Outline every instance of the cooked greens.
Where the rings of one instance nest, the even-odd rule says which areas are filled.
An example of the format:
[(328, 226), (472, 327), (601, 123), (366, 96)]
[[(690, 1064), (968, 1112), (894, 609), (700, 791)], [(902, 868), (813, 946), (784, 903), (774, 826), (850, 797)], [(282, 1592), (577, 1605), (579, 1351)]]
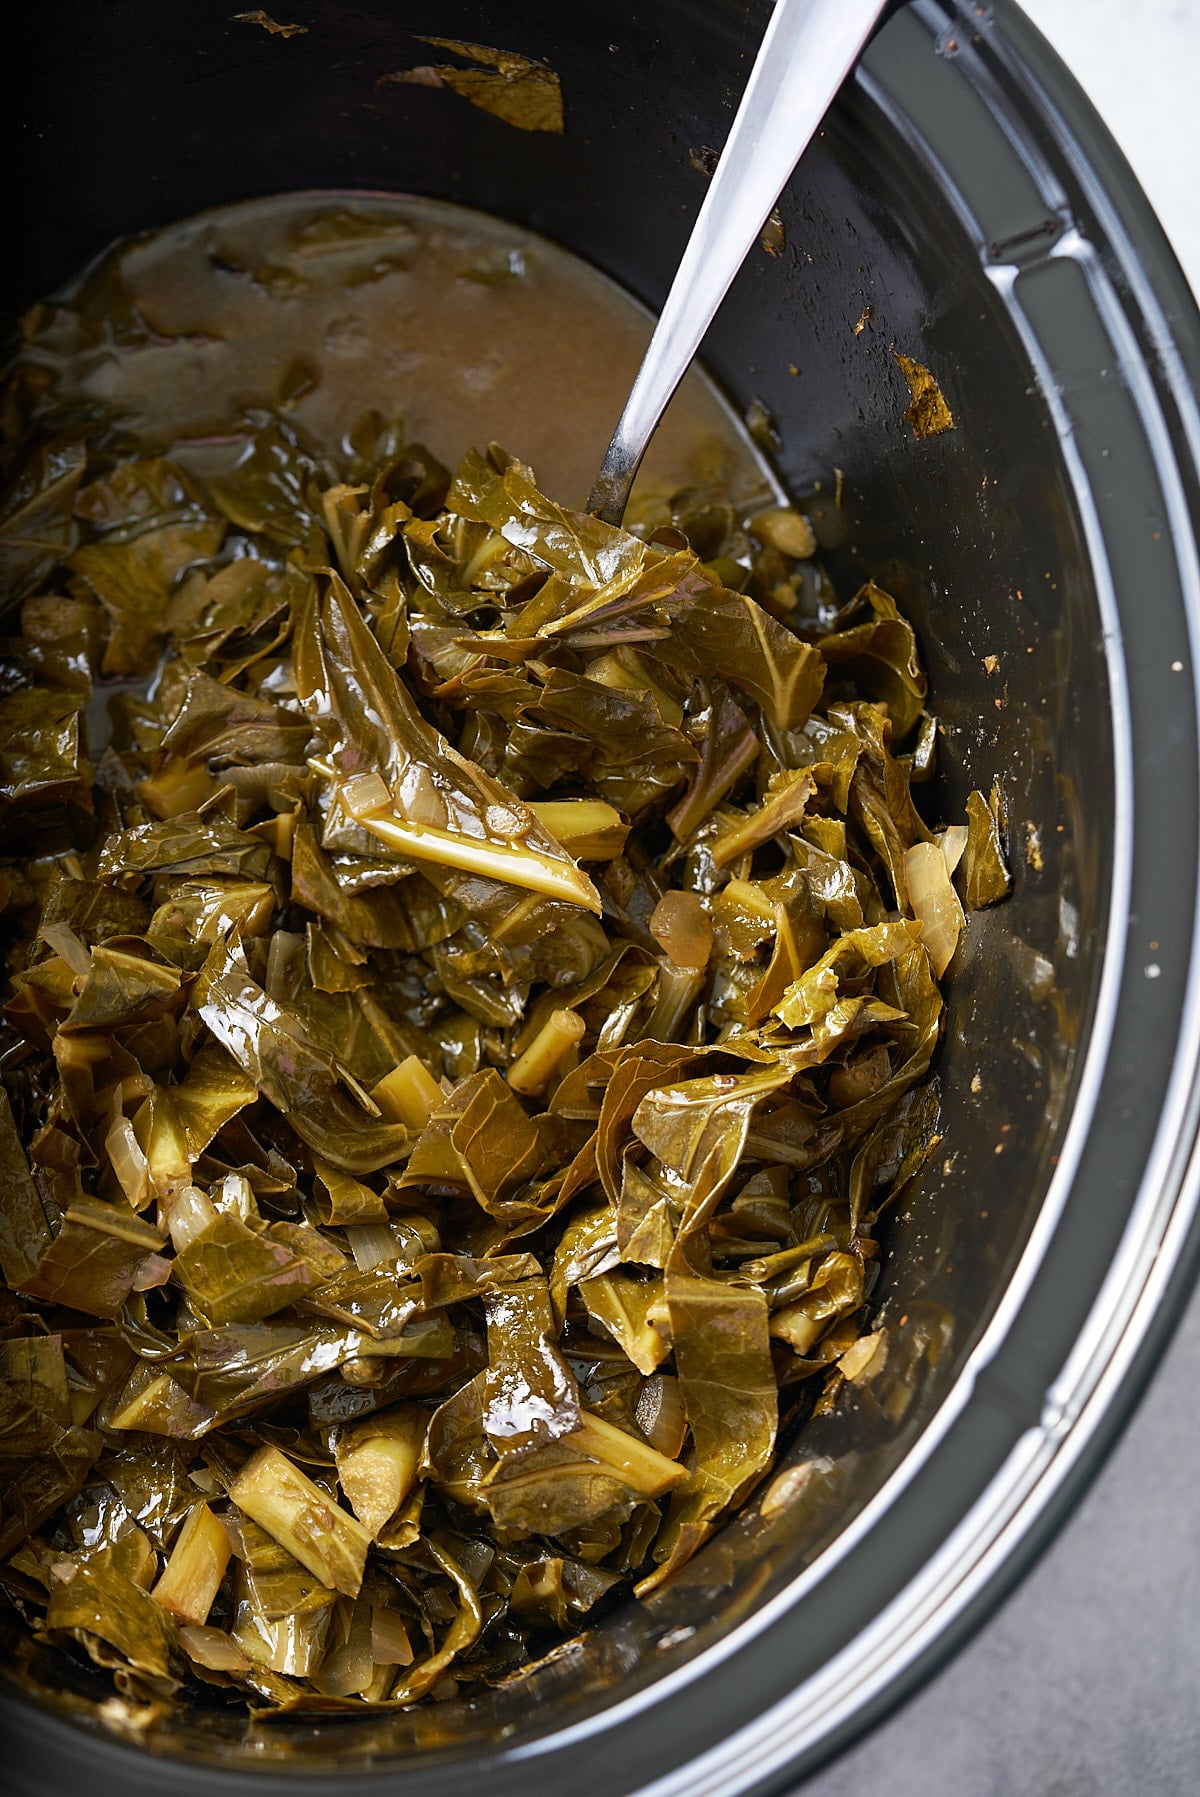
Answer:
[(149, 1723), (181, 1693), (224, 1692), (267, 1714), (403, 1705), (525, 1665), (623, 1589), (646, 1594), (672, 1575), (766, 1473), (787, 1425), (870, 1368), (878, 1218), (938, 1141), (934, 1054), (944, 972), (972, 906), (1005, 893), (1001, 799), (972, 795), (966, 825), (931, 829), (912, 802), (935, 736), (914, 636), (889, 596), (871, 583), (823, 625), (798, 604), (813, 535), (801, 513), (777, 507), (744, 525), (716, 496), (692, 494), (628, 532), (552, 503), (524, 465), (494, 446), (449, 473), (415, 443), (330, 467), (276, 417), (253, 413), (237, 470), (208, 479), (76, 427), (17, 456), (0, 538), (12, 614), (0, 708), (0, 885), (11, 972), (0, 1050), (0, 1256), (6, 1285), (0, 1343), (0, 1582), (38, 1640), (78, 1644)]

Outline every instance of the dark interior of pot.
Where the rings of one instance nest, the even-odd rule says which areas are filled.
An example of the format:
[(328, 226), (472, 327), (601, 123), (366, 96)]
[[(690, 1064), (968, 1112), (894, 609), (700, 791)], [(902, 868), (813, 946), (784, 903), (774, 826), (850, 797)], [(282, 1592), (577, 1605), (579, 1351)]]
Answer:
[[(789, 490), (814, 499), (826, 555), (843, 585), (870, 574), (892, 591), (918, 629), (941, 731), (933, 812), (957, 819), (970, 789), (1004, 785), (1015, 890), (1006, 905), (975, 914), (951, 976), (948, 1028), (939, 1055), (943, 1141), (887, 1235), (887, 1267), (876, 1298), (890, 1348), (884, 1373), (806, 1426), (783, 1460), (806, 1475), (771, 1482), (675, 1582), (645, 1604), (630, 1602), (550, 1664), (487, 1695), (363, 1722), (304, 1728), (289, 1745), (312, 1765), (402, 1756), (414, 1746), (460, 1752), (582, 1717), (661, 1678), (743, 1622), (811, 1565), (872, 1499), (938, 1410), (1001, 1298), (1043, 1200), (1095, 999), (1105, 922), (1113, 797), (1108, 690), (1097, 606), (1059, 443), (1021, 342), (934, 169), (916, 158), (866, 80), (849, 87), (782, 197), (783, 252), (750, 256), (705, 346), (706, 364), (740, 410), (758, 397), (778, 428), (777, 469)], [(501, 14), (475, 0), (441, 0), (435, 9), (374, 3), (292, 7), (307, 31), (284, 37), (195, 0), (25, 12), (7, 107), (9, 243), (2, 302), (14, 312), (65, 278), (116, 236), (264, 192), (335, 187), (426, 194), (492, 212), (566, 245), (654, 307), (660, 301), (704, 189), (703, 150), (721, 143), (768, 8), (716, 0), (588, 8), (511, 0)], [(566, 134), (517, 131), (446, 92), (379, 78), (430, 59), (413, 30), (431, 30), (544, 58), (562, 77)], [(919, 440), (905, 415), (909, 399), (897, 352), (931, 369), (954, 415), (954, 429)], [(241, 1725), (179, 1719), (162, 1746), (203, 1759), (237, 1761), (247, 1753)], [(250, 1730), (250, 1758), (268, 1764), (289, 1737), (280, 1727)], [(895, 19), (870, 54), (883, 67), (891, 53)]]

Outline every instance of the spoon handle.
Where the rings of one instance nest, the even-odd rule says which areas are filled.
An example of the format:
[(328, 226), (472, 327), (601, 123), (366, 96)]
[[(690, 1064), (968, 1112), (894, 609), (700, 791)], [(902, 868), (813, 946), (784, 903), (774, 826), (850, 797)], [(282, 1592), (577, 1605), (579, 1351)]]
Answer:
[(588, 501), (588, 510), (614, 525), (621, 521), (637, 468), (665, 408), (696, 353), (713, 316), (790, 175), (884, 9), (884, 0), (777, 0), (741, 102), (647, 350)]

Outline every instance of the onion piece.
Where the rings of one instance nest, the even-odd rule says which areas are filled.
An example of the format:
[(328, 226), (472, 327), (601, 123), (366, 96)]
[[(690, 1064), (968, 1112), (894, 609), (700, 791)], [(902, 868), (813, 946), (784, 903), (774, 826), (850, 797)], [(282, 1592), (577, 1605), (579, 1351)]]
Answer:
[(882, 1329), (857, 1338), (840, 1357), (837, 1363), (838, 1369), (848, 1381), (857, 1384), (865, 1383), (883, 1368), (887, 1355), (887, 1336)]
[(937, 841), (946, 862), (948, 872), (953, 875), (966, 849), (969, 836), (968, 825), (952, 825), (943, 830), (937, 837)]
[(702, 901), (695, 892), (670, 889), (657, 903), (649, 921), (649, 932), (676, 965), (699, 970), (706, 966), (712, 952), (713, 938), (712, 926)]
[(929, 954), (934, 974), (940, 979), (953, 956), (966, 921), (961, 904), (951, 882), (945, 858), (938, 843), (917, 843), (904, 855), (904, 873), (909, 905), (921, 928), (922, 940)]
[(223, 1177), (213, 1199), (215, 1208), (222, 1213), (245, 1223), (259, 1215), (253, 1189), (245, 1175), (238, 1173), (229, 1173)]
[(149, 1203), (153, 1194), (148, 1160), (136, 1137), (132, 1124), (122, 1113), (113, 1118), (105, 1137), (105, 1148), (114, 1173), (125, 1196), (134, 1209), (140, 1211)]
[(683, 1447), (687, 1432), (687, 1422), (678, 1380), (670, 1374), (656, 1372), (642, 1380), (633, 1412), (638, 1425), (653, 1447), (671, 1459), (677, 1459)]
[(143, 1291), (158, 1288), (168, 1283), (173, 1269), (173, 1261), (157, 1254), (150, 1254), (139, 1265), (134, 1275), (132, 1291)]
[(792, 507), (774, 507), (759, 513), (748, 522), (751, 533), (764, 543), (793, 559), (806, 559), (814, 556), (817, 546), (815, 533), (809, 519)]
[(339, 1619), (345, 1631), (344, 1637), (331, 1645), (319, 1670), (312, 1674), (312, 1681), (318, 1691), (328, 1697), (346, 1697), (371, 1694), (377, 1700), (384, 1695), (384, 1687), (375, 1692), (376, 1666), (372, 1657), (372, 1619), (370, 1607), (364, 1597), (350, 1606), (343, 1602), (339, 1607)]
[(372, 1610), (371, 1629), (371, 1657), (376, 1665), (406, 1666), (412, 1663), (414, 1655), (404, 1618), (399, 1611), (389, 1606), (376, 1606)]
[(388, 1221), (375, 1221), (350, 1226), (346, 1230), (346, 1237), (358, 1271), (366, 1273), (383, 1264), (398, 1258), (399, 1246)]
[(182, 1188), (171, 1200), (167, 1212), (166, 1221), (176, 1253), (180, 1253), (216, 1221), (217, 1210), (205, 1192), (194, 1184)]
[(391, 808), (392, 794), (379, 773), (368, 772), (352, 776), (341, 786), (341, 798), (348, 812), (356, 819)]
[(91, 953), (72, 929), (63, 922), (43, 926), (40, 932), (41, 938), (67, 965), (75, 976), (86, 979), (92, 971)]
[(223, 1630), (209, 1626), (183, 1626), (178, 1631), (179, 1642), (184, 1651), (193, 1662), (210, 1670), (238, 1676), (249, 1670), (250, 1662), (236, 1641)]

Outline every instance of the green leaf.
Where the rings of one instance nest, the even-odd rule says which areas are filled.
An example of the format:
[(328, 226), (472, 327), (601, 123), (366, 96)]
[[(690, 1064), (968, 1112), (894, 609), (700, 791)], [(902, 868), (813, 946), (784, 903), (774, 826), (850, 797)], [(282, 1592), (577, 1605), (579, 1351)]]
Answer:
[(899, 921), (848, 931), (838, 938), (814, 965), (792, 984), (773, 1010), (787, 1028), (798, 1029), (816, 1024), (830, 1013), (838, 1002), (844, 983), (857, 977), (866, 969), (880, 966), (910, 952), (919, 939), (919, 928), (914, 924)]
[(677, 1374), (697, 1457), (690, 1489), (703, 1492), (717, 1510), (737, 1502), (771, 1460), (778, 1421), (777, 1387), (769, 1350), (767, 1297), (759, 1290), (738, 1289), (669, 1265), (664, 1279)]
[(110, 1030), (147, 1022), (176, 1013), (184, 1003), (179, 969), (161, 964), (148, 949), (140, 953), (113, 946), (96, 946), (91, 953), (91, 970), (69, 1013), (60, 1026), (63, 1031), (88, 1030)]
[(275, 1002), (250, 978), (240, 950), (226, 950), (209, 975), (199, 1013), (223, 1047), (266, 1098), (287, 1116), (300, 1138), (337, 1168), (354, 1173), (371, 1173), (405, 1156), (411, 1138), (404, 1126), (370, 1119), (341, 1084), (333, 1057), (313, 1044), (301, 1023)]
[(465, 1653), (479, 1637), (484, 1623), (484, 1614), (479, 1595), (455, 1554), (453, 1540), (444, 1536), (429, 1539), (428, 1546), (433, 1558), (457, 1589), (458, 1606), (439, 1648), (426, 1659), (402, 1674), (391, 1694), (392, 1703), (406, 1704), (414, 1701), (431, 1689), (459, 1655)]
[(580, 1413), (577, 1383), (553, 1339), (557, 1331), (546, 1281), (541, 1277), (488, 1291), (484, 1300), (488, 1327), (488, 1367), (484, 1384), (482, 1426), (492, 1445), (502, 1457), (555, 1440), (578, 1427)]
[(513, 460), (500, 470), (473, 451), (463, 461), (446, 497), (449, 511), (490, 525), (508, 543), (567, 580), (598, 589), (635, 578), (648, 561), (657, 559), (653, 551), (631, 535), (586, 513), (570, 511), (549, 499), (535, 487), (530, 469)]
[(232, 689), (209, 676), (203, 669), (193, 669), (180, 707), (161, 742), (161, 755), (196, 765), (268, 762), (293, 763), (301, 760), (311, 733), (307, 719), (260, 697)]
[(281, 419), (265, 411), (252, 409), (243, 416), (241, 432), (233, 439), (225, 470), (208, 474), (205, 484), (211, 502), (234, 526), (263, 536), (287, 550), (305, 542), (316, 521), (310, 508), (310, 491), (318, 470), (312, 452), (296, 431)]
[(772, 1065), (748, 1074), (719, 1073), (651, 1089), (640, 1099), (632, 1119), (632, 1130), (670, 1177), (685, 1236), (698, 1228), (715, 1207), (739, 1163), (754, 1111), (765, 1098), (788, 1084), (793, 1076), (786, 1066)]
[(25, 1459), (48, 1451), (73, 1421), (61, 1335), (26, 1336), (0, 1341), (0, 1459)]
[(53, 1239), (51, 1226), (29, 1169), (27, 1158), (19, 1136), (7, 1092), (0, 1087), (0, 1263), (5, 1281), (10, 1288), (18, 1289), (37, 1271)]
[(536, 699), (521, 709), (525, 722), (585, 739), (588, 746), (582, 765), (587, 768), (589, 785), (609, 803), (632, 814), (669, 798), (698, 758), (695, 746), (683, 731), (664, 723), (650, 692), (626, 691), (552, 668)]
[(754, 764), (760, 747), (749, 719), (720, 679), (710, 678), (699, 682), (703, 702), (694, 719), (701, 731), (700, 764), (692, 773), (685, 793), (668, 812), (667, 819), (677, 839), (682, 842), (695, 833), (712, 811)]
[(48, 1452), (31, 1459), (21, 1459), (0, 1468), (0, 1556), (6, 1558), (82, 1490), (105, 1442), (98, 1431), (75, 1427), (59, 1431)]
[(28, 1295), (61, 1304), (89, 1315), (111, 1319), (118, 1315), (145, 1260), (162, 1246), (162, 1238), (125, 1203), (109, 1203), (79, 1195), (67, 1210), (51, 1244), (44, 1251), (34, 1272), (22, 1281), (19, 1289)]
[(839, 616), (837, 629), (819, 638), (817, 645), (825, 661), (842, 679), (849, 678), (866, 697), (886, 705), (896, 740), (905, 738), (922, 715), (928, 684), (918, 655), (915, 633), (888, 593), (869, 580)]
[(387, 1340), (403, 1335), (409, 1324), (423, 1308), (422, 1290), (392, 1259), (366, 1270), (346, 1269), (325, 1280), (303, 1308), (341, 1321), (379, 1340)]
[(671, 634), (658, 644), (655, 653), (670, 666), (703, 678), (717, 669), (729, 684), (757, 701), (768, 721), (778, 730), (791, 730), (803, 725), (821, 696), (826, 666), (817, 650), (794, 635), (751, 597), (709, 585), (689, 596), (686, 609), (673, 615)]
[(579, 1281), (580, 1295), (591, 1317), (605, 1328), (643, 1376), (653, 1373), (670, 1354), (670, 1343), (648, 1318), (648, 1311), (661, 1311), (664, 1301), (662, 1278), (635, 1279), (615, 1270)]
[(223, 521), (203, 520), (153, 528), (127, 541), (103, 541), (82, 545), (70, 558), (69, 567), (85, 581), (110, 617), (110, 634), (100, 667), (105, 674), (126, 677), (148, 673), (164, 642), (167, 603), (175, 581), (184, 570), (210, 560), (219, 550), (226, 530)]
[(90, 829), (92, 808), (91, 777), (79, 721), (83, 694), (30, 687), (0, 697), (0, 853), (28, 858), (82, 846)]
[(526, 807), (428, 727), (380, 648), (343, 582), (332, 575), (321, 611), (309, 607), (298, 624), (295, 667), (299, 696), (312, 721), (330, 741), (335, 772), (334, 795), (341, 797), (345, 784), (362, 772), (381, 775), (391, 794), (382, 807), (360, 820), (394, 852), (455, 871), (448, 890), (452, 897), (463, 888), (462, 874), (479, 875), (546, 893), (598, 911), (601, 905), (591, 883)]
[(167, 1689), (174, 1689), (176, 1682), (171, 1675), (171, 1657), (176, 1644), (175, 1629), (165, 1611), (143, 1590), (103, 1556), (82, 1562), (69, 1563), (51, 1585), (45, 1625), (49, 1631), (65, 1631), (82, 1640), (94, 1657), (103, 1663), (93, 1644), (96, 1640), (106, 1643), (137, 1671), (167, 1683)]
[(269, 873), (271, 856), (267, 843), (221, 820), (186, 812), (169, 819), (135, 826), (107, 837), (97, 867), (101, 880), (137, 873), (172, 873), (184, 877), (210, 874), (235, 876), (244, 879), (261, 879)]
[(66, 557), (75, 539), (72, 515), (73, 501), (86, 465), (86, 445), (76, 437), (63, 436), (34, 449), (13, 479), (0, 512), (0, 577), (6, 597), (17, 600), (40, 586)]
[(399, 71), (382, 78), (388, 81), (447, 87), (477, 108), (520, 130), (561, 134), (564, 130), (563, 101), (559, 77), (549, 68), (515, 53), (445, 38), (424, 36), (422, 41), (485, 66), (465, 69), (445, 64)]
[(197, 1308), (213, 1325), (258, 1321), (306, 1296), (321, 1281), (311, 1264), (268, 1235), (256, 1234), (235, 1216), (222, 1214), (175, 1255), (172, 1273)]

